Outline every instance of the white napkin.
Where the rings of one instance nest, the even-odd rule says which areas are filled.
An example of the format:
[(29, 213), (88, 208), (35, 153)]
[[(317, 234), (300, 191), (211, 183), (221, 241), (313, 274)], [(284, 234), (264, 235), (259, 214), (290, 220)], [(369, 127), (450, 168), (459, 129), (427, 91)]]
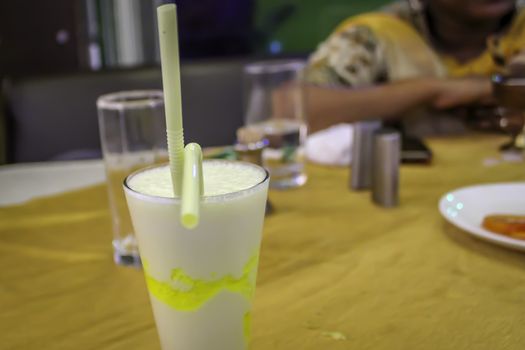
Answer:
[(339, 124), (326, 129), (319, 131), (308, 136), (306, 143), (306, 157), (312, 162), (326, 165), (341, 166), (348, 166), (351, 162), (351, 149), (353, 141), (353, 126), (350, 124)]

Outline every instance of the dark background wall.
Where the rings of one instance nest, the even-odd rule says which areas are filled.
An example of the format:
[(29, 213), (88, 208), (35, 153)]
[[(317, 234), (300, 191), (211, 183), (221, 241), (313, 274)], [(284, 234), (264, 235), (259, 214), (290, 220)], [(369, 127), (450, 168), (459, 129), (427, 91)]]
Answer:
[[(0, 5), (0, 76), (11, 75), (32, 75), (40, 73), (50, 73), (145, 65), (158, 63), (156, 36), (155, 7), (170, 0), (53, 0), (49, 1), (33, 0), (1, 0)], [(349, 16), (381, 7), (387, 0), (210, 0), (176, 0), (179, 12), (179, 26), (181, 53), (185, 58), (200, 58), (226, 56), (308, 54), (340, 22)], [(127, 40), (138, 46), (138, 55), (130, 60), (118, 60), (118, 51), (123, 40)], [(131, 23), (128, 37), (124, 38), (117, 28), (126, 20)], [(130, 12), (122, 12), (123, 4), (136, 12), (128, 18)], [(98, 56), (101, 62), (93, 61)]]
[[(89, 126), (80, 128), (80, 136), (86, 136), (88, 129), (92, 131), (89, 140), (78, 146), (88, 147), (97, 144), (95, 97), (103, 92), (119, 88), (110, 84), (119, 81), (112, 75), (106, 82), (104, 74), (114, 74), (129, 79), (141, 74), (137, 69), (155, 74), (159, 67), (158, 41), (155, 8), (163, 3), (176, 2), (178, 7), (180, 52), (185, 65), (183, 81), (186, 94), (186, 112), (192, 112), (191, 106), (200, 106), (188, 99), (192, 86), (199, 82), (198, 92), (209, 87), (211, 80), (222, 86), (227, 83), (233, 86), (234, 96), (241, 95), (240, 79), (242, 63), (261, 58), (295, 56), (306, 57), (342, 20), (353, 15), (375, 9), (385, 4), (386, 0), (139, 0), (0, 0), (0, 164), (16, 159), (15, 154), (22, 148), (13, 146), (19, 144), (32, 150), (34, 137), (20, 137), (26, 131), (39, 133), (54, 122), (58, 125), (60, 120), (72, 129), (88, 122)], [(241, 123), (241, 106), (231, 101), (232, 112), (224, 109), (225, 118), (235, 116), (234, 122)], [(38, 147), (63, 139), (64, 135), (57, 135), (55, 140), (41, 141)], [(124, 80), (122, 87), (129, 88), (135, 86)], [(93, 89), (85, 81), (98, 81)], [(232, 80), (231, 84), (223, 76), (225, 71)], [(194, 114), (203, 115), (205, 111), (195, 110)], [(61, 113), (54, 110), (58, 105), (62, 109)], [(34, 103), (35, 98), (44, 104)], [(73, 137), (77, 142), (82, 137)]]

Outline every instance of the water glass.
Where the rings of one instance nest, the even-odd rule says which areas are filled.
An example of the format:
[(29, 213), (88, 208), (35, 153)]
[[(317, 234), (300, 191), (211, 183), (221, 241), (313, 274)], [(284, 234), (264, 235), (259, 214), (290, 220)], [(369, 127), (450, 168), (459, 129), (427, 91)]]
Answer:
[(258, 133), (267, 141), (268, 145), (262, 152), (263, 165), (270, 173), (270, 187), (276, 189), (286, 189), (301, 186), (306, 182), (304, 147), (307, 130), (304, 103), (304, 95), (301, 81), (302, 73), (305, 63), (298, 60), (276, 60), (257, 62), (244, 66), (244, 115), (246, 127)]
[(140, 259), (137, 244), (123, 191), (122, 184), (126, 176), (137, 169), (153, 164), (168, 161), (167, 149), (163, 94), (161, 90), (138, 90), (136, 91), (123, 91), (100, 96), (97, 101), (98, 118), (102, 151), (105, 165), (109, 202), (112, 219), (114, 258), (116, 264), (140, 266)]

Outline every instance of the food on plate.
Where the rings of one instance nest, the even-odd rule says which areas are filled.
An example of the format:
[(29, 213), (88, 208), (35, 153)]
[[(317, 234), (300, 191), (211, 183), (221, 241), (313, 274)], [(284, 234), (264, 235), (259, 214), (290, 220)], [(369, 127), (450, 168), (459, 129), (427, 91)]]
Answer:
[(513, 215), (495, 214), (484, 216), (482, 227), (492, 232), (508, 236), (513, 238), (525, 240), (525, 215)]

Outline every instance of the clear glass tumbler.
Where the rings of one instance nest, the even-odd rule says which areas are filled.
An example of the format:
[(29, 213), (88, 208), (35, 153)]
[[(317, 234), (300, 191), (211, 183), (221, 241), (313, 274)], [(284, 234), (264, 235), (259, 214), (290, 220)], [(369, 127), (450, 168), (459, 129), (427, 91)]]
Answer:
[(140, 257), (122, 186), (125, 177), (134, 171), (148, 165), (167, 161), (167, 149), (163, 94), (161, 90), (138, 90), (136, 91), (123, 91), (100, 96), (97, 101), (99, 128), (103, 155), (105, 166), (110, 207), (112, 219), (114, 259), (117, 264), (140, 266)]
[(297, 187), (303, 185), (307, 179), (305, 168), (304, 146), (306, 138), (307, 129), (304, 104), (303, 90), (301, 82), (302, 73), (305, 63), (298, 60), (276, 60), (252, 63), (244, 67), (245, 100), (244, 113), (246, 127), (257, 133), (267, 141), (268, 146), (263, 151), (262, 157), (264, 166), (271, 174), (270, 187), (277, 189), (285, 189)]

